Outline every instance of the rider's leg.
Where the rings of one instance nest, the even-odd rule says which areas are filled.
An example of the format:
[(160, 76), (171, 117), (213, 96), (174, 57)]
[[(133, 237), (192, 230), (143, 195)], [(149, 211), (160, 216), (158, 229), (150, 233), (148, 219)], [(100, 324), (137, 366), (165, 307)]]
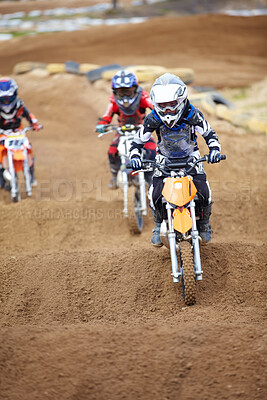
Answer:
[(111, 189), (116, 189), (118, 188), (117, 179), (117, 175), (120, 168), (120, 159), (118, 155), (119, 154), (109, 154), (109, 161), (110, 171), (112, 175), (108, 187)]
[(155, 226), (154, 227), (152, 231), (153, 234), (151, 240), (151, 244), (155, 247), (161, 247), (163, 244), (161, 240), (160, 235), (161, 221), (158, 213), (157, 210), (156, 210), (151, 207), (151, 211), (153, 216)]
[(34, 172), (35, 170), (34, 166), (35, 164), (35, 157), (33, 155), (33, 151), (31, 145), (30, 146), (28, 149), (28, 162), (30, 175), (31, 181), (31, 186), (37, 186), (37, 181), (36, 181)]
[[(152, 139), (150, 139), (144, 146), (145, 153), (144, 157), (147, 161), (148, 160), (154, 161), (156, 156), (156, 144), (154, 140)], [(145, 172), (145, 179), (149, 187), (152, 183), (153, 173), (153, 171), (149, 172)]]
[(201, 236), (203, 242), (206, 243), (210, 242), (212, 230), (211, 231), (210, 219), (212, 207), (211, 194), (210, 188), (205, 174), (196, 174), (193, 180), (195, 184), (198, 191), (199, 200), (198, 209), (198, 215), (199, 219), (197, 221), (197, 227), (199, 232), (200, 238)]
[(3, 169), (1, 164), (0, 171), (0, 187), (3, 188), (4, 188), (5, 184), (5, 180), (3, 176), (3, 174), (5, 170), (4, 167)]
[(153, 183), (150, 187), (148, 196), (150, 201), (150, 207), (154, 221), (155, 226), (153, 230), (152, 229), (153, 236), (152, 234), (151, 244), (155, 247), (161, 247), (163, 244), (160, 237), (160, 229), (162, 221), (163, 221), (162, 212), (159, 205), (162, 204), (161, 201), (161, 194), (163, 186), (163, 179), (161, 178), (153, 178)]
[(2, 165), (1, 174), (4, 181), (3, 184), (3, 186), (1, 186), (3, 189), (9, 191), (10, 189), (10, 183), (11, 177), (9, 172), (9, 168), (7, 155), (3, 155), (2, 161)]
[(30, 171), (31, 181), (31, 185), (33, 186), (37, 186), (37, 182), (35, 178), (34, 169), (35, 159), (33, 156), (32, 163), (32, 164), (29, 169)]
[(109, 183), (108, 187), (111, 189), (116, 189), (118, 188), (117, 181), (117, 174), (120, 168), (120, 159), (118, 155), (118, 151), (117, 149), (119, 141), (119, 137), (115, 136), (110, 146), (109, 145), (108, 156), (110, 169), (112, 176)]
[(210, 218), (212, 207), (212, 203), (202, 207), (202, 212), (200, 218), (197, 222), (197, 226), (199, 231), (199, 234), (202, 239), (204, 243), (206, 243), (210, 242), (212, 232), (210, 222)]

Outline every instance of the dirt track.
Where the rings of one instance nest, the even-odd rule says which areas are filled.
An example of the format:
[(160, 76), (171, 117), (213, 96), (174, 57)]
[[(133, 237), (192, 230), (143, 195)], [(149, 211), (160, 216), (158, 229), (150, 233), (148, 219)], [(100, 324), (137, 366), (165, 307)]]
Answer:
[[(71, 75), (41, 76), (33, 73), (15, 77), (19, 84), (21, 96), (30, 110), (36, 114), (45, 127), (42, 132), (29, 134), (35, 151), (38, 185), (32, 199), (10, 206), (8, 193), (1, 192), (0, 207), (1, 218), (0, 297), (1, 338), (0, 361), (0, 400), (74, 399), (143, 399), (175, 400), (214, 399), (265, 399), (267, 395), (265, 370), (266, 352), (266, 306), (266, 220), (265, 185), (266, 137), (235, 128), (226, 122), (208, 118), (212, 126), (218, 133), (228, 162), (206, 168), (213, 192), (214, 208), (212, 219), (214, 238), (211, 244), (202, 248), (204, 279), (198, 286), (198, 298), (196, 307), (184, 307), (180, 288), (175, 288), (171, 280), (169, 255), (166, 249), (153, 250), (150, 245), (152, 222), (150, 218), (141, 237), (131, 237), (121, 213), (122, 203), (120, 192), (107, 191), (109, 176), (106, 153), (110, 138), (99, 140), (94, 132), (95, 123), (106, 107), (107, 95), (103, 88), (91, 85), (84, 78)], [(184, 37), (185, 65), (175, 47), (156, 46), (162, 53), (155, 61), (155, 49), (148, 46), (149, 37), (135, 49), (136, 38), (133, 27), (113, 27), (108, 39), (90, 48), (90, 33), (59, 34), (15, 40), (11, 45), (0, 43), (0, 50), (6, 53), (5, 65), (0, 61), (0, 71), (10, 73), (14, 63), (26, 58), (35, 61), (64, 61), (68, 59), (100, 63), (120, 62), (125, 63), (159, 64), (166, 59), (166, 66), (191, 66), (194, 59), (197, 84), (231, 87), (261, 81), (266, 71), (266, 48), (263, 43), (266, 18), (238, 19), (200, 16), (182, 19)], [(138, 35), (154, 30), (169, 43), (174, 42), (172, 26), (163, 29), (162, 20), (154, 20), (137, 28)], [(120, 56), (114, 48), (114, 59), (108, 44), (123, 30), (129, 29), (127, 44), (129, 51)], [(198, 40), (190, 40), (191, 24), (201, 27)], [(220, 30), (220, 48), (216, 53), (215, 26)], [(85, 47), (92, 50), (93, 60), (85, 52)], [(103, 38), (105, 33), (98, 29), (93, 32)], [(202, 153), (206, 151), (200, 137)], [(64, 40), (69, 46), (60, 46)]]

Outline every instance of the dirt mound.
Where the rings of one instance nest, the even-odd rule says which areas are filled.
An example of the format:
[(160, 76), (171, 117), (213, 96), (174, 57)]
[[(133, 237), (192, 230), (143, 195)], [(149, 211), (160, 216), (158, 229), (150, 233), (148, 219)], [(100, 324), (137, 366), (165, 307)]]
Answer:
[[(144, 232), (140, 236), (132, 237), (122, 216), (121, 191), (107, 191), (109, 177), (107, 149), (112, 137), (97, 139), (94, 129), (97, 119), (105, 111), (107, 96), (106, 89), (88, 83), (85, 77), (69, 75), (46, 76), (34, 72), (16, 77), (22, 97), (29, 109), (37, 115), (46, 128), (38, 133), (29, 133), (35, 153), (37, 186), (32, 197), (17, 204), (9, 204), (9, 193), (2, 191), (0, 201), (1, 224), (0, 289), (1, 348), (0, 355), (0, 399), (10, 400), (33, 399), (165, 399), (265, 399), (266, 395), (264, 368), (265, 346), (264, 342), (266, 301), (266, 250), (265, 241), (266, 189), (262, 181), (266, 173), (266, 137), (249, 133), (224, 121), (207, 118), (218, 134), (228, 161), (206, 168), (213, 194), (214, 204), (212, 220), (214, 238), (211, 244), (201, 248), (204, 276), (198, 287), (196, 306), (185, 308), (180, 286), (175, 287), (171, 280), (170, 259), (167, 249), (152, 249), (150, 243), (152, 224), (151, 217), (147, 219)], [(192, 40), (186, 49), (186, 60), (196, 61), (197, 80), (206, 84), (223, 76), (229, 85), (239, 77), (249, 82), (259, 80), (266, 64), (261, 36), (264, 29), (262, 19), (236, 19), (234, 26), (228, 17), (196, 17), (200, 41)], [(24, 57), (41, 61), (50, 61), (68, 57), (83, 62), (84, 52), (93, 41), (87, 33), (51, 35), (14, 41), (10, 45), (0, 44), (1, 49), (6, 49), (7, 68)], [(92, 49), (95, 59), (111, 61), (110, 40), (120, 33), (130, 32), (121, 45), (132, 44), (131, 51), (121, 57), (120, 62), (128, 60), (156, 64), (154, 47), (148, 47), (149, 37), (141, 41), (141, 36), (130, 27), (113, 28), (109, 37), (100, 29), (93, 30), (103, 40)], [(168, 46), (162, 43), (169, 43), (169, 65), (179, 58), (171, 28), (168, 33), (163, 19), (146, 25), (156, 27), (161, 38), (160, 60), (165, 59)], [(215, 37), (207, 34), (207, 22), (219, 32), (227, 31), (228, 42), (221, 54), (216, 48)], [(253, 48), (236, 37), (249, 31), (249, 43), (259, 43)], [(190, 19), (180, 20), (184, 28), (194, 20)], [(208, 151), (200, 137), (201, 153)], [(218, 34), (217, 44), (224, 40)], [(210, 65), (207, 54), (212, 54)], [(54, 38), (49, 46), (48, 38)]]
[[(264, 378), (261, 373), (264, 363), (263, 341), (261, 325), (264, 318), (264, 300), (266, 291), (264, 262), (267, 251), (262, 246), (242, 245), (237, 243), (213, 245), (203, 248), (202, 253), (205, 280), (198, 286), (198, 306), (185, 308), (182, 300), (181, 287), (175, 288), (170, 279), (169, 256), (167, 250), (156, 252), (139, 244), (138, 253), (132, 244), (127, 251), (106, 249), (77, 252), (62, 252), (42, 255), (38, 254), (8, 258), (1, 257), (1, 296), (2, 334), (5, 339), (1, 351), (2, 396), (6, 399), (21, 399), (27, 393), (27, 399), (61, 398), (98, 399), (107, 398), (150, 399), (152, 393), (155, 398), (174, 398), (191, 399), (197, 394), (202, 398), (234, 398), (238, 396), (255, 399), (263, 399)], [(23, 365), (23, 381), (14, 387), (13, 382), (17, 373), (20, 377)]]
[[(171, 270), (169, 252), (164, 248), (160, 252), (152, 251), (148, 242), (142, 244), (139, 240), (138, 244), (130, 243), (126, 253), (125, 246), (116, 250), (109, 244), (100, 249), (95, 246), (90, 250), (78, 251), (62, 251), (54, 253), (8, 256), (2, 256), (1, 265), (1, 306), (2, 324), (6, 326), (51, 324), (64, 325), (89, 322), (93, 324), (98, 321), (107, 322), (134, 324), (151, 321), (169, 321), (174, 323), (184, 317), (180, 315), (184, 308), (181, 285), (174, 286), (170, 277)], [(198, 286), (198, 303), (195, 311), (198, 316), (201, 308), (202, 318), (218, 323), (221, 317), (215, 309), (211, 316), (206, 315), (214, 303), (225, 315), (225, 322), (236, 321), (238, 316), (239, 322), (259, 322), (263, 315), (264, 294), (266, 287), (264, 280), (264, 260), (267, 246), (241, 244), (236, 242), (231, 244), (221, 243), (202, 247), (201, 251), (205, 278)], [(235, 308), (238, 307), (248, 308), (245, 316)], [(250, 281), (250, 285), (243, 281), (243, 275)], [(119, 313), (116, 310), (119, 305), (123, 305)], [(254, 310), (258, 308), (259, 312), (255, 315)], [(258, 279), (252, 280), (256, 274)]]

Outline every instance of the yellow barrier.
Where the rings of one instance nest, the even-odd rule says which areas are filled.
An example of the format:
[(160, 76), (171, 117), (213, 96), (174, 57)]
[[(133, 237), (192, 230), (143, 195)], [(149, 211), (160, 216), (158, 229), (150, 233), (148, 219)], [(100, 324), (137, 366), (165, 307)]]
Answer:
[(234, 113), (234, 109), (232, 108), (230, 108), (223, 104), (217, 104), (215, 108), (215, 113), (218, 118), (226, 120), (230, 122), (232, 122), (233, 117)]
[(202, 109), (212, 115), (215, 115), (216, 113), (216, 104), (212, 99), (212, 98), (207, 96), (202, 99), (201, 98), (200, 106)]
[[(190, 96), (190, 101), (197, 107), (201, 108), (208, 113), (230, 122), (234, 125), (246, 128), (254, 132), (267, 134), (267, 121), (255, 118), (250, 114), (237, 109), (227, 100), (222, 97), (219, 92), (211, 91), (212, 92), (197, 93)], [(167, 68), (155, 65), (132, 65), (124, 68), (136, 74), (139, 82), (153, 83), (158, 77), (167, 72), (171, 73), (180, 77), (187, 84), (192, 82), (194, 78), (194, 71), (189, 68)], [(21, 74), (29, 72), (35, 69), (43, 69), (47, 71), (51, 74), (63, 73), (67, 72), (65, 63), (50, 63), (50, 64), (38, 62), (22, 62), (15, 65), (13, 72), (15, 74)], [(96, 69), (101, 67), (95, 64), (85, 64), (74, 63), (76, 68), (73, 67), (72, 73), (85, 74)], [(114, 75), (120, 68), (115, 68), (117, 69), (108, 70), (101, 73), (101, 78), (105, 80), (111, 80)]]
[[(153, 83), (158, 77), (167, 72), (172, 73), (180, 77), (185, 83), (189, 83), (193, 81), (194, 77), (194, 70), (187, 68), (181, 68), (169, 69), (159, 66), (141, 66), (128, 66), (126, 69), (132, 72), (136, 75), (139, 82), (149, 82)], [(101, 78), (107, 80), (111, 80), (114, 75), (119, 69), (113, 69), (115, 70), (110, 70), (102, 73)]]
[(246, 123), (246, 126), (252, 131), (258, 133), (260, 133), (267, 134), (267, 121), (262, 120), (251, 117)]
[(47, 64), (46, 69), (50, 74), (54, 74), (67, 72), (65, 70), (65, 64), (63, 63), (50, 63), (52, 64)]
[(17, 64), (16, 64), (13, 69), (13, 73), (16, 74), (21, 74), (29, 72), (36, 68), (41, 69), (45, 69), (47, 65), (46, 63), (36, 62), (22, 62)]
[(80, 64), (78, 70), (79, 73), (81, 74), (85, 74), (87, 72), (91, 71), (91, 70), (99, 68), (101, 66), (94, 64)]

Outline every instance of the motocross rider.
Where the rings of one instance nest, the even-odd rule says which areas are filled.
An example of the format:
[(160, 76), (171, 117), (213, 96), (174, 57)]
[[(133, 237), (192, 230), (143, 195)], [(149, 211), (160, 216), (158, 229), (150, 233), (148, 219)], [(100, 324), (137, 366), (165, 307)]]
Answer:
[[(152, 86), (150, 94), (154, 108), (151, 113), (147, 115), (140, 130), (133, 141), (131, 148), (131, 166), (133, 170), (138, 170), (142, 168), (142, 162), (140, 156), (140, 150), (150, 138), (154, 130), (158, 137), (156, 161), (162, 164), (170, 162), (180, 162), (190, 160), (194, 161), (200, 158), (197, 142), (197, 133), (203, 136), (209, 149), (209, 163), (216, 163), (220, 161), (220, 151), (221, 147), (216, 134), (204, 117), (202, 113), (189, 102), (187, 87), (179, 77), (169, 73), (165, 73), (157, 79)], [(198, 191), (199, 203), (196, 208), (198, 218), (197, 223), (198, 230), (203, 242), (206, 243), (211, 240), (211, 233), (210, 218), (212, 205), (210, 188), (204, 171), (203, 164), (199, 163), (195, 167), (190, 174)], [(155, 224), (151, 244), (156, 247), (161, 247), (162, 243), (160, 237), (160, 228), (163, 217), (162, 197), (163, 179), (162, 173), (156, 168), (153, 178), (153, 182), (149, 191), (152, 212)]]
[[(31, 125), (35, 131), (39, 131), (42, 127), (34, 115), (28, 111), (23, 102), (18, 96), (18, 86), (16, 82), (13, 78), (8, 77), (0, 78), (0, 129), (5, 130), (17, 130), (22, 128), (21, 122), (22, 118), (26, 118)], [(29, 155), (30, 172), (31, 176), (31, 183), (34, 187), (37, 183), (34, 177), (34, 160), (32, 156), (32, 150), (30, 150)], [(6, 168), (8, 168), (7, 161), (3, 155), (3, 162), (5, 169), (0, 163), (0, 187), (4, 188), (6, 183), (3, 174)]]
[[(105, 129), (105, 125), (110, 124), (114, 115), (117, 114), (119, 127), (128, 124), (138, 125), (143, 123), (147, 107), (151, 110), (153, 109), (153, 105), (149, 97), (149, 94), (142, 89), (138, 84), (137, 78), (134, 73), (126, 70), (120, 70), (112, 77), (111, 84), (113, 93), (110, 97), (108, 106), (106, 111), (102, 118), (100, 118), (96, 128), (96, 133), (104, 133)], [(108, 149), (109, 164), (112, 177), (109, 184), (110, 189), (117, 189), (117, 176), (120, 166), (120, 159), (118, 155), (119, 134), (116, 134)], [(148, 139), (144, 145), (146, 159), (154, 160), (156, 155), (156, 144), (152, 137)], [(145, 174), (148, 181), (152, 178), (151, 174)]]

